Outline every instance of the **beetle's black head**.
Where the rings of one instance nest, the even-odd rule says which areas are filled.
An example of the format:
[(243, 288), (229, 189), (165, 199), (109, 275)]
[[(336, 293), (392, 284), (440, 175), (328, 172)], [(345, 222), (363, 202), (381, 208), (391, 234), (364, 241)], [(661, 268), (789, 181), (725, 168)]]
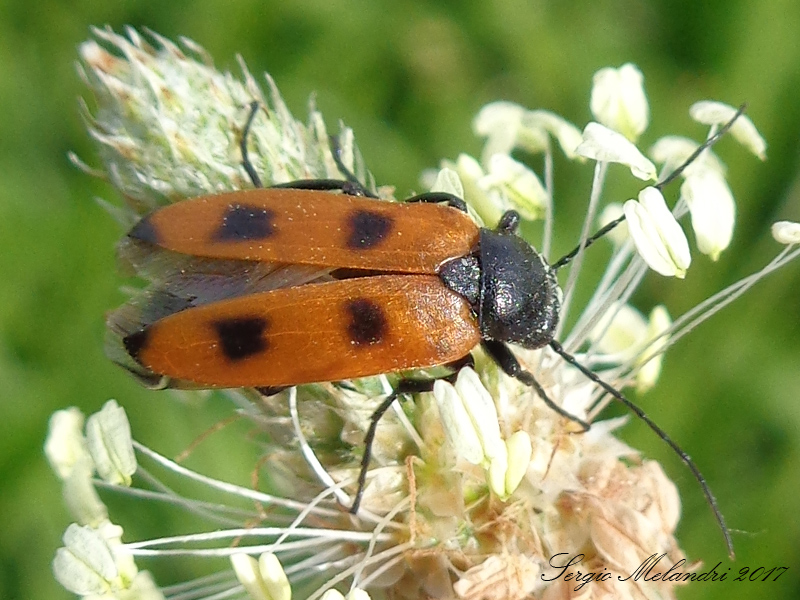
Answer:
[(496, 231), (481, 228), (480, 239), (480, 251), (481, 273), (478, 310), (481, 333), (485, 339), (514, 343), (530, 349), (542, 347), (553, 339), (558, 322), (560, 306), (559, 291), (555, 273), (540, 254), (521, 238), (507, 228)]

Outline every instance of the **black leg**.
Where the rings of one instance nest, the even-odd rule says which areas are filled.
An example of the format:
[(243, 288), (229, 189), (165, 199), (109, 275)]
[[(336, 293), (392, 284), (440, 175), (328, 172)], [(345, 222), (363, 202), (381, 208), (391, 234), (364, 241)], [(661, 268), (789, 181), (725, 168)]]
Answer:
[(329, 138), (332, 155), (337, 167), (350, 185), (347, 192), (343, 187), (342, 190), (350, 195), (361, 196), (378, 199), (378, 196), (369, 191), (358, 179), (353, 172), (348, 169), (341, 159), (341, 149), (338, 140), (334, 135)]
[(240, 143), (240, 147), (243, 165), (255, 188), (259, 188), (263, 187), (262, 183), (255, 169), (250, 161), (247, 146), (247, 140), (251, 130), (252, 125), (259, 109), (260, 105), (258, 101), (253, 101), (250, 105), (250, 112), (247, 120), (242, 132)]
[(398, 397), (403, 394), (427, 392), (432, 391), (436, 379), (420, 380), (402, 379), (397, 384), (393, 391), (378, 407), (370, 417), (370, 424), (364, 440), (364, 453), (362, 457), (355, 498), (349, 512), (354, 514), (358, 512), (366, 482), (367, 473), (372, 453), (372, 448), (379, 421)]
[(464, 200), (452, 194), (441, 192), (430, 192), (426, 193), (423, 193), (404, 200), (404, 202), (411, 203), (417, 202), (424, 203), (444, 203), (463, 212), (467, 213), (467, 207)]
[(255, 387), (256, 391), (263, 396), (269, 397), (277, 394), (289, 388), (291, 386), (267, 386), (263, 387)]
[(439, 379), (453, 382), (461, 368), (474, 366), (474, 359), (470, 353), (463, 358), (446, 366), (454, 370), (452, 374), (443, 377), (426, 379), (401, 379), (396, 385), (392, 392), (378, 407), (370, 417), (370, 424), (365, 437), (364, 443), (365, 447), (361, 462), (356, 494), (352, 505), (349, 513), (356, 514), (360, 505), (366, 481), (369, 464), (371, 460), (372, 448), (379, 421), (398, 397), (403, 394), (428, 392), (432, 391), (435, 383)]
[(498, 365), (506, 374), (517, 379), (526, 385), (531, 386), (547, 405), (550, 408), (560, 415), (576, 423), (581, 426), (584, 432), (589, 430), (590, 425), (581, 419), (569, 413), (553, 402), (547, 395), (544, 390), (531, 373), (522, 368), (514, 355), (508, 348), (505, 343), (495, 341), (485, 340), (481, 344), (487, 353)]
[[(373, 198), (378, 198), (364, 187), (358, 180), (353, 173), (348, 170), (341, 160), (339, 146), (335, 139), (331, 136), (331, 150), (337, 166), (345, 177), (345, 180), (327, 179), (319, 179), (299, 180), (270, 186), (274, 188), (299, 189), (325, 191), (340, 190), (345, 194), (355, 196), (363, 196)], [(243, 166), (255, 188), (262, 188), (263, 184), (252, 163), (249, 158), (247, 143), (254, 121), (260, 107), (256, 100), (250, 103), (250, 111), (240, 139), (240, 148)]]
[(358, 184), (354, 184), (350, 181), (331, 179), (308, 179), (306, 180), (298, 180), (270, 186), (272, 188), (295, 189), (326, 191), (340, 190), (345, 194), (353, 196), (364, 196), (363, 187)]

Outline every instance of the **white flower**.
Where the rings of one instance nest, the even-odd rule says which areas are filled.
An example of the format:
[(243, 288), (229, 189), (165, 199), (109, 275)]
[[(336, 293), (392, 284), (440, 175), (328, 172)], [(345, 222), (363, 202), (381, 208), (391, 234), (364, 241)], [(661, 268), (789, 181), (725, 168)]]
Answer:
[(81, 431), (84, 420), (82, 413), (76, 408), (59, 411), (51, 418), (45, 450), (51, 465), (62, 479), (70, 479), (73, 469), (80, 467), (80, 478), (95, 470), (104, 479), (110, 483), (130, 485), (130, 476), (136, 471), (136, 463), (133, 451), (129, 424), (124, 411), (115, 401), (110, 400), (104, 406), (102, 411), (91, 416), (86, 425), (86, 437)]
[(643, 75), (635, 65), (628, 63), (618, 69), (604, 68), (594, 74), (590, 105), (593, 116), (603, 125), (620, 133), (634, 143), (649, 124), (649, 107), (643, 87)]
[(86, 429), (87, 444), (96, 469), (101, 478), (110, 483), (130, 485), (131, 478), (137, 467), (131, 439), (130, 425), (124, 411), (113, 399), (106, 403), (101, 411), (91, 416), (87, 422)]
[(589, 339), (593, 342), (593, 348), (604, 354), (603, 360), (620, 364), (629, 363), (636, 372), (636, 388), (638, 393), (644, 393), (655, 385), (661, 370), (662, 352), (669, 344), (669, 337), (663, 334), (668, 330), (672, 322), (668, 312), (664, 306), (656, 306), (651, 312), (647, 321), (638, 310), (627, 304), (613, 304), (589, 335)]
[(555, 137), (567, 157), (571, 159), (575, 157), (575, 149), (581, 142), (580, 130), (562, 117), (550, 111), (542, 110), (527, 110), (515, 103), (500, 101), (485, 105), (479, 112), (473, 122), (473, 130), (477, 135), (487, 138), (482, 155), (482, 161), (487, 164), (494, 154), (510, 154), (516, 148), (535, 154), (550, 151), (549, 135)]
[[(462, 188), (463, 198), (481, 198), (485, 196), (485, 192), (480, 186), (478, 182), (485, 176), (485, 172), (482, 166), (476, 159), (469, 155), (462, 153), (458, 157), (455, 163), (444, 161), (445, 169), (453, 170), (459, 176), (459, 184)], [(434, 186), (430, 191), (438, 191)]]
[(577, 155), (592, 159), (601, 162), (609, 162), (620, 163), (628, 166), (635, 177), (644, 180), (656, 180), (656, 168), (636, 147), (622, 135), (598, 123), (591, 122), (585, 128), (583, 134), (583, 141), (575, 151)]
[(86, 417), (75, 407), (55, 412), (50, 420), (48, 434), (45, 444), (45, 452), (52, 468), (62, 481), (64, 501), (72, 517), (78, 524), (98, 527), (109, 518), (107, 509), (95, 490), (92, 479), (95, 470), (95, 466), (82, 430)]
[[(690, 116), (697, 122), (708, 125), (722, 126), (731, 120), (737, 113), (737, 109), (723, 103), (715, 101), (700, 101), (690, 106)], [(730, 131), (734, 138), (762, 160), (766, 160), (766, 142), (758, 131), (750, 118), (745, 115), (740, 115), (733, 124)]]
[[(499, 199), (490, 196), (479, 184), (486, 173), (480, 163), (470, 155), (461, 153), (455, 162), (447, 160), (442, 160), (442, 169), (436, 171), (430, 170), (423, 179), (422, 184), (432, 192), (443, 192), (452, 193), (466, 200), (473, 215), (481, 223), (494, 223), (502, 212), (502, 208), (498, 206)], [(461, 190), (460, 195), (452, 190)]]
[(67, 478), (63, 479), (63, 495), (65, 503), (73, 519), (80, 525), (85, 525), (97, 528), (108, 519), (108, 510), (96, 491), (92, 478), (94, 471), (94, 464), (88, 457), (78, 463)]
[[(533, 220), (541, 218), (544, 213), (548, 200), (548, 195), (536, 174), (528, 167), (505, 154), (494, 154), (489, 160), (487, 171), (473, 157), (461, 153), (455, 163), (443, 161), (444, 168), (438, 173), (429, 190), (452, 193), (465, 199), (483, 223), (494, 225), (503, 213), (509, 210), (516, 210), (524, 219)], [(458, 183), (448, 179), (453, 177), (459, 177)], [(452, 190), (460, 190), (459, 194)]]
[[(532, 110), (524, 113), (522, 120), (523, 125), (532, 131), (539, 132), (545, 132), (556, 138), (562, 150), (569, 159), (573, 159), (577, 157), (575, 151), (582, 141), (582, 135), (580, 130), (571, 123), (560, 116), (550, 111), (544, 110)], [(531, 138), (536, 138), (535, 134), (531, 134)]]
[(262, 553), (258, 560), (244, 553), (232, 554), (230, 559), (237, 578), (244, 587), (250, 597), (254, 600), (291, 600), (291, 589), (289, 581), (278, 558), (272, 553)]
[(537, 220), (543, 216), (548, 199), (548, 194), (536, 174), (528, 167), (505, 154), (494, 154), (489, 161), (489, 172), (479, 180), (478, 185), (488, 193), (497, 190), (502, 196), (502, 200), (495, 205), (501, 205), (503, 210), (514, 209), (524, 218), (530, 220)]
[[(665, 136), (658, 139), (649, 151), (650, 155), (656, 163), (663, 164), (667, 174), (673, 172), (678, 166), (683, 165), (686, 161), (699, 146), (698, 142), (682, 136)], [(686, 177), (697, 171), (713, 170), (724, 176), (726, 171), (725, 164), (709, 149), (705, 149), (683, 172), (683, 176)]]
[(667, 207), (663, 196), (656, 188), (648, 187), (640, 192), (638, 201), (630, 200), (625, 203), (623, 208), (628, 222), (630, 234), (639, 253), (651, 269), (663, 275), (683, 278), (691, 262), (688, 242), (683, 231)]
[[(610, 203), (603, 209), (598, 218), (598, 225), (601, 228), (616, 220), (624, 214), (622, 204), (618, 203)], [(607, 234), (606, 238), (616, 246), (619, 246), (626, 242), (629, 236), (627, 223), (624, 220)]]
[(482, 562), (461, 574), (458, 580), (453, 586), (453, 590), (459, 599), (468, 600), (521, 600), (540, 590), (544, 587), (541, 577), (542, 566), (534, 559), (522, 553), (491, 555)]
[(507, 461), (503, 483), (505, 492), (501, 493), (497, 490), (500, 486), (493, 488), (503, 500), (509, 498), (518, 488), (526, 474), (532, 457), (532, 444), (530, 436), (526, 431), (517, 431), (506, 440)]
[(493, 458), (505, 453), (505, 447), (500, 436), (497, 414), (493, 400), (475, 372), (469, 368), (464, 368), (459, 372), (454, 386), (443, 380), (439, 380), (435, 383), (434, 392), (443, 426), (450, 442), (459, 457), (473, 464), (489, 463)]
[(523, 107), (514, 103), (503, 101), (499, 101), (484, 105), (473, 121), (473, 130), (476, 135), (487, 138), (483, 153), (483, 160), (487, 161), (495, 154), (509, 154), (516, 146), (532, 152), (541, 152), (547, 145), (547, 136), (536, 130), (528, 130), (523, 127), (523, 117), (526, 111)]
[(74, 593), (84, 596), (102, 596), (110, 598), (124, 598), (126, 591), (141, 591), (143, 595), (130, 597), (150, 599), (163, 598), (161, 594), (150, 585), (148, 576), (141, 578), (132, 559), (121, 547), (122, 528), (107, 522), (98, 528), (80, 526), (73, 524), (68, 527), (63, 538), (65, 546), (57, 550), (53, 563), (54, 575), (63, 586)]
[(450, 443), (453, 447), (458, 457), (472, 464), (479, 465), (485, 462), (486, 458), (475, 425), (465, 407), (462, 399), (453, 386), (444, 380), (440, 380), (435, 383), (434, 392), (444, 431)]
[(461, 179), (456, 171), (450, 168), (443, 168), (437, 173), (436, 178), (430, 189), (431, 192), (439, 192), (451, 194), (460, 198), (464, 198), (464, 190)]
[(636, 388), (638, 393), (643, 393), (651, 389), (656, 383), (661, 371), (663, 352), (669, 345), (670, 339), (665, 333), (672, 324), (672, 320), (667, 310), (662, 304), (652, 309), (649, 316), (647, 330), (642, 345), (646, 347), (637, 357), (635, 363), (639, 369), (636, 375)]
[(353, 588), (346, 596), (337, 590), (333, 589), (329, 589), (321, 596), (320, 600), (370, 600), (370, 596), (365, 590), (358, 588)]
[(458, 374), (455, 385), (439, 379), (434, 385), (434, 392), (443, 429), (457, 457), (475, 465), (480, 465), (486, 470), (489, 487), (503, 500), (507, 499), (519, 486), (527, 470), (532, 454), (530, 435), (523, 431), (517, 431), (506, 442), (501, 439), (497, 413), (493, 399), (475, 372), (470, 368), (464, 368)]
[(61, 479), (69, 477), (75, 464), (89, 457), (85, 439), (83, 435), (84, 416), (79, 409), (74, 407), (58, 411), (52, 415), (49, 424), (48, 433), (45, 445), (45, 453), (52, 468)]
[(788, 221), (780, 221), (773, 224), (771, 230), (774, 239), (781, 244), (787, 244), (787, 245), (800, 243), (800, 223)]
[(581, 142), (581, 133), (574, 125), (552, 112), (543, 110), (529, 111), (516, 104), (508, 102), (494, 102), (483, 107), (472, 123), (476, 134), (487, 138), (480, 163), (474, 159), (461, 155), (455, 164), (444, 161), (443, 166), (456, 170), (462, 178), (465, 194), (464, 198), (484, 223), (493, 224), (508, 210), (515, 210), (526, 220), (538, 220), (547, 214), (551, 196), (537, 174), (527, 166), (511, 157), (512, 150), (519, 148), (531, 153), (545, 153), (545, 180), (551, 181), (552, 162), (550, 136), (555, 137), (565, 154), (570, 158), (576, 158), (575, 150)]
[(119, 575), (112, 550), (107, 542), (100, 533), (90, 527), (81, 527), (73, 524), (66, 531), (63, 539), (65, 546), (57, 551), (53, 564), (53, 569), (56, 577), (63, 586), (74, 593), (82, 595), (103, 594), (109, 591), (118, 579)]
[(618, 355), (624, 359), (629, 355), (637, 353), (646, 335), (647, 329), (647, 323), (641, 313), (633, 307), (627, 304), (612, 306), (598, 323), (590, 334), (589, 339), (595, 342), (595, 346), (600, 352), (611, 355)]
[(735, 221), (736, 208), (732, 194), (723, 176), (715, 170), (696, 171), (687, 176), (681, 187), (681, 193), (690, 210), (692, 225), (700, 251), (710, 256), (712, 260), (717, 260), (721, 252), (728, 247), (732, 238)]
[[(685, 181), (681, 188), (682, 196), (691, 212), (692, 224), (700, 251), (716, 260), (721, 252), (730, 244), (735, 223), (735, 205), (733, 197), (725, 179), (725, 167), (716, 155), (706, 148), (681, 174)], [(696, 151), (699, 145), (695, 142), (678, 136), (664, 136), (651, 149), (651, 154), (657, 162), (664, 164), (664, 170), (669, 173), (682, 164)]]

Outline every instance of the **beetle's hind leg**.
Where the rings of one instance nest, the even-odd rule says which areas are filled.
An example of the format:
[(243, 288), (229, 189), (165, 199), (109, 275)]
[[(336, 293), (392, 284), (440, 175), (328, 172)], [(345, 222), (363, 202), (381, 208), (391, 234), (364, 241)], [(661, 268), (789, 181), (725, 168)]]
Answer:
[(436, 381), (440, 379), (453, 382), (462, 368), (474, 365), (474, 359), (470, 353), (463, 358), (446, 366), (454, 370), (452, 374), (443, 377), (423, 379), (412, 379), (404, 378), (398, 381), (392, 392), (376, 409), (370, 417), (370, 424), (364, 439), (365, 447), (361, 462), (355, 498), (349, 512), (353, 514), (357, 513), (361, 502), (366, 482), (367, 474), (372, 455), (372, 449), (379, 421), (398, 397), (404, 394), (431, 392)]
[(467, 206), (464, 200), (452, 194), (444, 192), (429, 192), (420, 194), (404, 200), (404, 202), (411, 203), (444, 203), (463, 212), (467, 213)]
[(250, 160), (247, 145), (248, 138), (254, 121), (260, 107), (260, 103), (254, 100), (250, 104), (250, 111), (247, 120), (243, 129), (240, 141), (240, 149), (242, 157), (242, 163), (244, 168), (251, 180), (255, 188), (259, 188), (263, 187), (261, 180)]
[[(344, 180), (330, 179), (316, 179), (298, 180), (269, 186), (273, 188), (297, 189), (321, 191), (330, 191), (339, 190), (346, 195), (359, 196), (378, 199), (376, 195), (366, 188), (343, 162), (341, 156), (341, 149), (338, 140), (335, 136), (330, 136), (330, 143), (332, 156), (339, 170), (345, 178)], [(262, 188), (263, 184), (250, 159), (247, 144), (253, 123), (260, 107), (258, 100), (250, 103), (250, 111), (240, 139), (240, 148), (243, 166), (255, 188)], [(405, 202), (443, 203), (467, 213), (467, 207), (464, 200), (454, 195), (441, 192), (428, 192), (406, 199)]]
[(368, 196), (363, 187), (354, 185), (350, 181), (331, 179), (308, 179), (306, 180), (298, 180), (270, 186), (270, 188), (298, 189), (320, 191), (328, 191), (341, 190), (345, 195), (356, 196), (366, 196), (372, 198), (376, 197), (370, 193)]
[(339, 170), (344, 176), (346, 180), (343, 184), (347, 184), (341, 187), (343, 193), (350, 195), (361, 196), (376, 199), (379, 197), (367, 189), (359, 180), (356, 176), (343, 162), (341, 156), (341, 147), (336, 136), (330, 135), (329, 139), (332, 156)]
[(533, 388), (547, 406), (560, 415), (580, 425), (584, 433), (589, 430), (590, 424), (566, 411), (551, 400), (547, 395), (542, 387), (530, 372), (522, 368), (515, 356), (503, 342), (484, 340), (481, 345), (487, 353), (506, 374)]
[(255, 387), (256, 391), (263, 396), (268, 397), (275, 395), (287, 389), (292, 386), (266, 386), (262, 387)]
[[(306, 190), (325, 191), (341, 190), (344, 194), (356, 196), (364, 196), (372, 198), (377, 198), (358, 181), (354, 174), (345, 167), (339, 155), (338, 143), (332, 137), (331, 150), (337, 166), (345, 177), (345, 180), (329, 179), (316, 179), (298, 180), (269, 186), (273, 188), (302, 189)], [(255, 118), (261, 105), (258, 101), (251, 101), (248, 118), (243, 128), (241, 138), (239, 143), (243, 166), (255, 188), (263, 188), (263, 184), (250, 159), (247, 144)]]

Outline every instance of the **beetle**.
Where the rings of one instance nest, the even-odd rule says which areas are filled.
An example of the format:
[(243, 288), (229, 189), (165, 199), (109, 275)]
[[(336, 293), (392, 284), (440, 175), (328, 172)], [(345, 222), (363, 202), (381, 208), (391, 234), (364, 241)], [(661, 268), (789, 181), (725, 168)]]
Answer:
[[(335, 157), (346, 180), (303, 180), (264, 189), (247, 156), (246, 137), (259, 105), (254, 103), (241, 140), (243, 163), (256, 188), (189, 199), (158, 209), (140, 220), (129, 232), (126, 243), (187, 257), (192, 265), (214, 265), (213, 269), (256, 269), (263, 264), (301, 265), (326, 274), (325, 281), (286, 282), (273, 289), (230, 289), (218, 298), (175, 298), (166, 285), (159, 300), (148, 299), (155, 311), (137, 322), (123, 309), (110, 318), (111, 327), (121, 335), (129, 370), (151, 383), (167, 379), (201, 388), (255, 387), (267, 395), (288, 386), (349, 379), (449, 364), (456, 370), (470, 362), (473, 349), (480, 345), (505, 373), (534, 388), (546, 405), (587, 430), (590, 425), (553, 403), (531, 373), (521, 367), (507, 343), (532, 349), (548, 346), (641, 418), (674, 450), (699, 482), (732, 554), (730, 535), (712, 493), (697, 467), (684, 451), (636, 405), (577, 361), (554, 338), (559, 319), (560, 295), (556, 273), (581, 251), (622, 221), (612, 222), (552, 265), (517, 233), (520, 217), (514, 210), (504, 213), (495, 229), (478, 227), (468, 215), (463, 200), (449, 194), (427, 193), (397, 203), (378, 200)], [(432, 390), (434, 379), (402, 379), (371, 416), (352, 513), (358, 510), (378, 421), (400, 394)], [(659, 187), (676, 177), (679, 169)]]
[(464, 357), (482, 341), (512, 342), (533, 350), (551, 342), (559, 318), (556, 274), (537, 252), (514, 233), (519, 219), (515, 212), (506, 213), (496, 231), (477, 227), (465, 212), (445, 205), (384, 202), (373, 199), (308, 190), (264, 188), (197, 198), (170, 205), (142, 219), (128, 234), (129, 238), (175, 252), (213, 259), (231, 259), (310, 265), (370, 273), (326, 282), (262, 292), (202, 306), (173, 314), (125, 338), (124, 345), (134, 359), (152, 372), (212, 387), (275, 387), (354, 378), (451, 363)]

